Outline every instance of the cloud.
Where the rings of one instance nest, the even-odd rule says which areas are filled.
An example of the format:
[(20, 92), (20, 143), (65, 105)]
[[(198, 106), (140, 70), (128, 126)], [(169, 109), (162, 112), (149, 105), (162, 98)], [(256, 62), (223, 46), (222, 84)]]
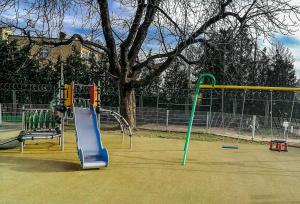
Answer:
[(292, 35), (288, 35), (278, 34), (273, 37), (270, 41), (263, 39), (259, 39), (258, 42), (259, 46), (260, 44), (260, 48), (267, 47), (265, 48), (270, 48), (272, 43), (280, 43), (284, 46), (290, 50), (293, 56), (295, 61), (294, 64), (295, 69), (297, 78), (300, 78), (300, 31), (296, 32)]
[(276, 40), (282, 43), (285, 47), (289, 48), (292, 53), (295, 60), (294, 65), (296, 72), (297, 78), (300, 78), (300, 33), (298, 32), (294, 34), (296, 35), (286, 36), (281, 36), (275, 39)]
[(300, 67), (299, 69), (300, 65), (300, 61), (295, 61), (294, 66), (295, 66), (295, 70), (297, 78), (299, 78), (300, 74)]
[[(292, 53), (295, 60), (294, 65), (296, 72), (297, 79), (298, 78), (300, 78), (300, 32), (299, 28), (295, 28), (298, 29), (298, 30), (292, 34), (288, 35), (284, 35), (280, 34), (276, 35), (272, 40), (274, 42), (278, 42), (282, 43), (285, 47), (289, 48)], [(290, 1), (291, 5), (300, 6), (300, 1), (298, 0), (292, 0)]]
[(289, 48), (295, 60), (294, 65), (294, 66), (296, 73), (297, 78), (300, 78), (300, 46), (297, 46), (293, 44), (292, 45), (288, 46), (290, 45), (284, 45)]

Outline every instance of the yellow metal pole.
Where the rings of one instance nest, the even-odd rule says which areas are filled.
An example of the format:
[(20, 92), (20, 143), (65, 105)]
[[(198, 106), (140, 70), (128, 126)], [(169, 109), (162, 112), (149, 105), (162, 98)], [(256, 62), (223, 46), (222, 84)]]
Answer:
[(300, 88), (290, 87), (275, 87), (257, 86), (246, 86), (228, 85), (216, 85), (213, 87), (212, 85), (208, 85), (204, 84), (206, 85), (201, 85), (201, 88), (204, 89), (230, 89), (247, 90), (258, 90), (275, 91), (300, 91)]

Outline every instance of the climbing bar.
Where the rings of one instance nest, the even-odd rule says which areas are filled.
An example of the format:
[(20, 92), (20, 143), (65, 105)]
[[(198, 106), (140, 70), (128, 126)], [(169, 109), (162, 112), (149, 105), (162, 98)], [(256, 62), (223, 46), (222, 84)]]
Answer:
[(275, 91), (292, 91), (290, 92), (296, 91), (300, 91), (300, 88), (290, 87), (276, 87), (258, 86), (246, 86), (228, 85), (215, 85), (215, 86), (204, 84), (200, 86), (202, 87), (200, 88), (205, 89), (230, 89), (247, 90), (258, 90)]
[(50, 118), (48, 110), (45, 114), (44, 120), (45, 122), (45, 128), (49, 129), (50, 125)]

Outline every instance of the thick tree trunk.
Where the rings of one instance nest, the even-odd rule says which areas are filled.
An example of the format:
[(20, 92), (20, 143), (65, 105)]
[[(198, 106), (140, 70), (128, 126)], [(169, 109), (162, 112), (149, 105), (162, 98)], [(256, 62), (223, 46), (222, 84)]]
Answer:
[(127, 121), (132, 128), (135, 128), (136, 126), (136, 108), (135, 93), (134, 88), (131, 87), (126, 84), (119, 83), (120, 97), (120, 113)]

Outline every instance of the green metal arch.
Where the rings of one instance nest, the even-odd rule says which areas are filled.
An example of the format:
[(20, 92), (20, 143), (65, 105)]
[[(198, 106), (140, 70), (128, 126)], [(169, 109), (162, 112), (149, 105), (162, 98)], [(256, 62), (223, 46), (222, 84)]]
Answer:
[(191, 132), (194, 116), (196, 106), (197, 102), (197, 99), (201, 88), (201, 84), (202, 84), (205, 78), (210, 78), (212, 86), (215, 86), (216, 82), (215, 78), (212, 74), (208, 73), (203, 73), (205, 74), (202, 74), (198, 77), (194, 94), (193, 102), (192, 107), (191, 114), (190, 112), (189, 124), (186, 136), (186, 139), (184, 149), (184, 154), (182, 162), (182, 165), (184, 165), (186, 164), (186, 160), (187, 154), (190, 138)]

